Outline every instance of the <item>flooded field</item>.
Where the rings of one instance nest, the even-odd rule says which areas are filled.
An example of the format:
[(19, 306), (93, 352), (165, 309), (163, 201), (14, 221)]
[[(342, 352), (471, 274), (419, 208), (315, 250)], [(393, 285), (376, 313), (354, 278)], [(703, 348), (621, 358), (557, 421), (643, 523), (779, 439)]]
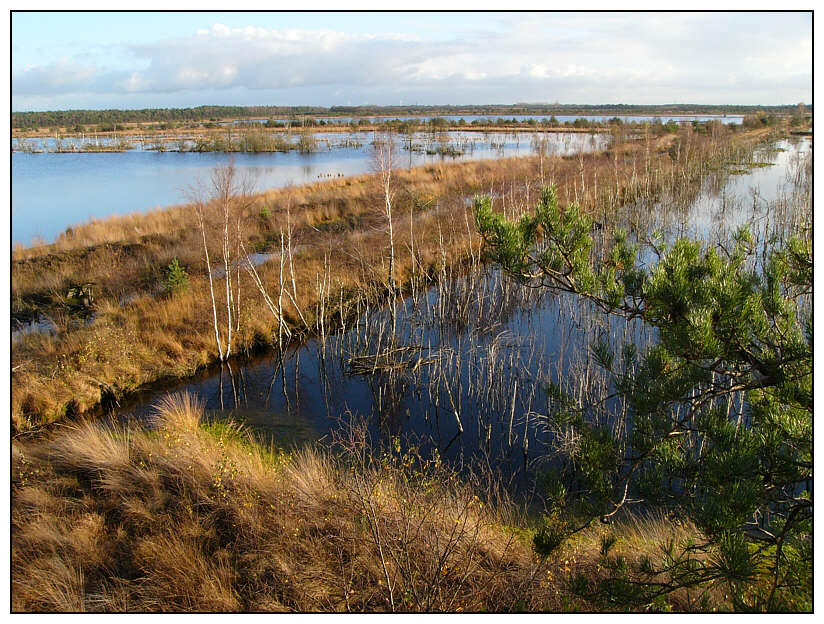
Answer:
[[(291, 347), (279, 356), (214, 368), (195, 379), (142, 393), (124, 413), (143, 418), (151, 413), (153, 403), (168, 391), (187, 390), (203, 398), (213, 418), (238, 420), (267, 438), (283, 443), (325, 438), (350, 419), (367, 419), (373, 439), (387, 444), (395, 438), (416, 439), (454, 461), (482, 458), (513, 482), (525, 483), (545, 461), (544, 447), (554, 434), (548, 420), (547, 388), (551, 384), (562, 387), (582, 405), (597, 404), (607, 393), (609, 382), (591, 355), (593, 342), (605, 340), (616, 349), (629, 342), (641, 350), (655, 341), (655, 334), (639, 321), (627, 321), (605, 314), (584, 299), (521, 285), (495, 269), (473, 260), (471, 268), (459, 274), (444, 266), (436, 284), (420, 284), (410, 297), (382, 309), (365, 308), (354, 323), (330, 335), (320, 326), (318, 338)], [(693, 192), (647, 204), (627, 205), (602, 231), (621, 226), (641, 238), (657, 231), (665, 242), (687, 235), (712, 243), (729, 240), (737, 227), (749, 225), (759, 246), (788, 237), (809, 218), (803, 207), (809, 204), (811, 143), (783, 141), (755, 153), (762, 165), (745, 172), (733, 168), (710, 175)], [(611, 404), (609, 427), (624, 428), (620, 403)]]
[[(458, 124), (462, 120), (469, 124), (477, 122), (489, 123), (501, 120), (507, 122), (515, 121), (520, 123), (532, 120), (539, 124), (552, 123), (572, 123), (578, 120), (605, 122), (616, 118), (625, 123), (639, 123), (660, 121), (664, 123), (671, 120), (680, 123), (700, 122), (718, 120), (726, 124), (742, 124), (744, 115), (660, 115), (656, 116), (644, 115), (527, 115), (473, 115), (443, 115), (434, 117)], [(338, 124), (356, 123), (362, 119), (368, 122), (378, 123), (389, 121), (411, 121), (426, 123), (434, 116), (388, 116), (363, 118), (349, 117), (312, 117), (317, 123)], [(248, 123), (267, 123), (269, 119), (252, 119), (221, 123), (236, 125)], [(300, 126), (301, 118), (286, 119), (279, 118), (271, 120), (278, 123), (290, 123), (295, 126)]]

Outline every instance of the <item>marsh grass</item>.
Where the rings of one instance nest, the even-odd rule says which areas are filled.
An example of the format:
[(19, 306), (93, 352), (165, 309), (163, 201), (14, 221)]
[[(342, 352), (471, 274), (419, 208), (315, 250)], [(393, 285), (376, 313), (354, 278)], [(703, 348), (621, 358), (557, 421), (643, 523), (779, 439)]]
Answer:
[[(13, 611), (169, 611), (368, 611), (423, 612), (591, 611), (604, 605), (576, 590), (582, 577), (595, 587), (618, 556), (635, 563), (643, 557), (661, 558), (661, 545), (671, 541), (683, 545), (698, 537), (694, 529), (665, 515), (628, 516), (578, 535), (550, 557), (538, 557), (531, 548), (538, 518), (513, 501), (499, 480), (479, 466), (460, 474), (435, 455), (425, 454), (411, 441), (375, 447), (363, 422), (348, 417), (328, 447), (306, 446), (286, 450), (263, 444), (235, 424), (206, 422), (199, 400), (185, 394), (168, 397), (156, 405), (156, 417), (148, 430), (132, 423), (82, 421), (53, 429), (48, 435), (12, 441), (12, 553), (11, 602)], [(711, 589), (698, 597), (677, 593), (645, 609), (706, 610), (722, 604)], [(612, 542), (608, 553), (602, 553), (604, 542)]]
[[(410, 442), (374, 446), (363, 423), (350, 419), (336, 430), (333, 447), (308, 446), (286, 450), (262, 443), (237, 424), (205, 419), (202, 404), (189, 394), (160, 400), (146, 430), (133, 423), (69, 422), (38, 436), (17, 437), (12, 446), (12, 609), (16, 611), (607, 611), (616, 570), (628, 580), (667, 583), (666, 577), (643, 577), (644, 559), (665, 566), (668, 548), (686, 552), (701, 535), (674, 516), (651, 513), (617, 516), (613, 524), (591, 527), (545, 559), (534, 554), (531, 543), (541, 520), (515, 501), (501, 476), (479, 464), (460, 472)], [(499, 277), (485, 268), (462, 192), (438, 195), (438, 187), (397, 190), (410, 201), (396, 212), (397, 279), (402, 293), (387, 288), (387, 234), (381, 227), (381, 198), (364, 177), (362, 191), (372, 204), (353, 203), (357, 218), (335, 203), (318, 206), (293, 189), (284, 208), (271, 201), (249, 212), (277, 241), (272, 258), (257, 269), (271, 293), (294, 288), (280, 303), (292, 329), (320, 335), (321, 358), (338, 357), (353, 373), (381, 380), (381, 398), (389, 413), (410, 383), (430, 394), (463, 427), (485, 428), (488, 444), (494, 417), (509, 447), (525, 440), (530, 421), (542, 426), (536, 379), (564, 381), (579, 406), (586, 406), (604, 393), (604, 381), (588, 354), (574, 356), (573, 344), (552, 363), (533, 346), (519, 347), (501, 327), (509, 315), (537, 303), (535, 291)], [(104, 295), (92, 327), (72, 329), (67, 322), (56, 337), (28, 335), (14, 351), (13, 416), (19, 429), (34, 427), (45, 414), (74, 414), (94, 405), (110, 382), (133, 388), (165, 374), (188, 374), (210, 359), (211, 341), (201, 274), (188, 290), (170, 297), (138, 296), (125, 306)], [(670, 168), (646, 160), (643, 143), (583, 159), (523, 161), (518, 175), (490, 185), (498, 209), (514, 218), (528, 210), (537, 166), (601, 218), (602, 239), (627, 223), (643, 234), (655, 223), (649, 211), (661, 195), (674, 200), (662, 218), (678, 225), (685, 203), (720, 164), (742, 162), (742, 152), (684, 134), (668, 153)], [(795, 172), (804, 189), (767, 207), (775, 217), (763, 224), (757, 240), (784, 236), (809, 217), (809, 164), (799, 162)], [(710, 586), (677, 590), (638, 607), (645, 610), (707, 611), (726, 607), (722, 587)], [(278, 330), (255, 302), (241, 318), (239, 345), (275, 344)], [(559, 315), (574, 316), (585, 336), (604, 330), (597, 317), (570, 300), (558, 299)], [(407, 296), (412, 322), (396, 325), (386, 301)], [(462, 170), (431, 169), (431, 185)], [(354, 224), (344, 233), (315, 226), (339, 221)], [(283, 229), (295, 238), (294, 254), (280, 244)], [(422, 330), (453, 336), (457, 342), (433, 341)], [(611, 183), (608, 172), (619, 171), (625, 184)], [(629, 327), (616, 340), (634, 338)], [(430, 193), (439, 199), (415, 202)], [(606, 424), (624, 427), (620, 418)]]
[(362, 434), (354, 431), (338, 455), (316, 447), (285, 452), (266, 449), (235, 428), (193, 426), (202, 416), (202, 409), (190, 397), (178, 396), (158, 404), (154, 430), (84, 421), (57, 429), (47, 438), (13, 443), (13, 505), (12, 606), (14, 611), (342, 611), (499, 610), (550, 605), (531, 592), (537, 566), (528, 546), (503, 527), (514, 520), (502, 502), (494, 509), (482, 504), (476, 492), (442, 464), (413, 456), (373, 453)]

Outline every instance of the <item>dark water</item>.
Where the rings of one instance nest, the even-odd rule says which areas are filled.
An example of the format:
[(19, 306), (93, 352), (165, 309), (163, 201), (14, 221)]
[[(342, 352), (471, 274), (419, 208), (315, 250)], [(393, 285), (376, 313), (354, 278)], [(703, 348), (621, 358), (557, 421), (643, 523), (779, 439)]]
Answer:
[[(553, 435), (548, 423), (547, 382), (559, 384), (583, 406), (605, 394), (609, 382), (593, 360), (591, 347), (596, 340), (606, 340), (615, 350), (628, 341), (643, 349), (656, 335), (640, 323), (605, 315), (583, 299), (518, 285), (493, 268), (479, 266), (465, 275), (448, 277), (421, 296), (398, 303), (395, 339), (388, 309), (362, 312), (356, 324), (322, 340), (318, 338), (290, 348), (283, 358), (269, 357), (207, 371), (195, 380), (145, 392), (127, 408), (130, 415), (146, 417), (157, 399), (168, 391), (190, 391), (203, 398), (212, 418), (241, 420), (262, 436), (282, 444), (329, 438), (350, 418), (367, 419), (372, 440), (388, 444), (395, 437), (413, 436), (454, 462), (483, 459), (514, 484), (524, 484), (545, 462), (544, 448)], [(773, 167), (755, 168), (747, 174), (708, 179), (686, 206), (659, 204), (652, 223), (669, 238), (691, 234), (709, 242), (722, 239), (740, 225), (748, 222), (762, 241), (785, 228), (794, 228), (787, 202), (810, 202), (795, 195), (809, 173), (809, 142), (783, 142), (776, 146), (787, 151), (762, 151), (757, 160), (774, 162)], [(619, 419), (606, 423), (615, 430), (626, 425)]]
[[(12, 153), (11, 197), (12, 201), (12, 243), (30, 244), (35, 237), (49, 243), (69, 226), (112, 215), (146, 211), (185, 202), (187, 189), (200, 180), (207, 179), (214, 167), (226, 163), (229, 157), (222, 153), (141, 151), (139, 143), (134, 150), (114, 153)], [(317, 133), (318, 151), (311, 153), (237, 153), (233, 155), (237, 169), (252, 176), (257, 190), (304, 184), (335, 177), (359, 175), (372, 170), (372, 134), (358, 133), (349, 136), (331, 133)], [(442, 161), (495, 159), (534, 153), (531, 133), (471, 133), (449, 132), (441, 136), (417, 135), (413, 140), (414, 151), (402, 150), (399, 140), (394, 166), (407, 168)], [(545, 132), (549, 153), (568, 154), (598, 149), (606, 138), (599, 136)], [(425, 153), (442, 146), (453, 147), (464, 153), (455, 156)], [(48, 139), (31, 145), (37, 149), (54, 150), (56, 140)]]
[(391, 314), (385, 308), (362, 315), (355, 326), (331, 336), (291, 347), (282, 360), (278, 357), (224, 366), (197, 380), (145, 394), (125, 415), (143, 417), (151, 414), (153, 402), (168, 391), (189, 391), (204, 400), (211, 417), (241, 421), (264, 438), (286, 445), (309, 440), (329, 439), (350, 420), (368, 419), (372, 442), (385, 444), (411, 436), (425, 449), (437, 448), (443, 457), (455, 462), (480, 454), (502, 474), (520, 483), (533, 470), (550, 435), (542, 416), (548, 410), (543, 385), (576, 370), (597, 385), (597, 374), (587, 354), (593, 336), (605, 336), (617, 346), (626, 339), (644, 345), (650, 338), (643, 325), (605, 316), (583, 301), (519, 286), (493, 269), (479, 268), (471, 274), (450, 280), (444, 288), (432, 288), (416, 301), (410, 298), (398, 303), (395, 341), (391, 339)]

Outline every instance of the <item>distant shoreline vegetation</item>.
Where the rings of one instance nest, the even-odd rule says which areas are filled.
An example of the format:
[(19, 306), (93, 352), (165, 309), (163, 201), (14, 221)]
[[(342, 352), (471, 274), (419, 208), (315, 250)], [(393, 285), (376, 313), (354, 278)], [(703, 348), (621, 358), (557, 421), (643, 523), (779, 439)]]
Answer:
[[(516, 104), (510, 105), (412, 106), (340, 106), (324, 107), (302, 106), (294, 107), (274, 106), (203, 106), (188, 108), (77, 110), (31, 112), (12, 112), (12, 129), (51, 127), (70, 127), (78, 125), (166, 122), (213, 122), (226, 119), (248, 119), (266, 117), (284, 117), (297, 119), (308, 116), (345, 117), (372, 116), (376, 117), (454, 115), (597, 115), (601, 116), (624, 115), (666, 116), (671, 115), (704, 115), (793, 114), (799, 105), (762, 106), (677, 104), (659, 105), (631, 105), (621, 104), (603, 105)], [(812, 105), (806, 105), (807, 112), (812, 113)]]
[[(735, 117), (740, 123), (724, 124), (721, 119), (702, 116), (689, 120), (681, 116), (679, 122), (661, 115), (650, 122), (648, 117), (640, 117), (641, 121), (628, 121), (628, 116), (607, 118), (601, 121), (582, 117), (560, 121), (554, 115), (537, 120), (533, 117), (503, 118), (448, 119), (438, 116), (418, 120), (350, 118), (332, 119), (307, 119), (294, 125), (269, 119), (253, 121), (140, 123), (127, 127), (120, 124), (100, 124), (96, 127), (76, 126), (68, 133), (57, 128), (22, 131), (13, 138), (12, 151), (33, 154), (46, 153), (123, 152), (132, 150), (162, 152), (240, 152), (255, 153), (296, 151), (305, 154), (334, 148), (327, 138), (316, 139), (315, 132), (331, 135), (338, 134), (378, 132), (398, 133), (404, 137), (403, 149), (433, 155), (462, 156), (468, 143), (461, 139), (451, 143), (448, 132), (517, 133), (532, 133), (534, 142), (539, 133), (620, 133), (644, 130), (657, 137), (678, 133), (682, 125), (690, 125), (695, 133), (704, 135), (716, 133), (715, 128), (723, 125), (733, 132), (740, 128), (755, 129), (777, 125), (783, 118), (771, 112)], [(364, 143), (354, 134), (349, 134), (336, 146), (361, 148)], [(413, 137), (429, 136), (426, 145), (413, 141)], [(490, 139), (490, 146), (503, 146)], [(790, 123), (794, 127), (803, 124)]]

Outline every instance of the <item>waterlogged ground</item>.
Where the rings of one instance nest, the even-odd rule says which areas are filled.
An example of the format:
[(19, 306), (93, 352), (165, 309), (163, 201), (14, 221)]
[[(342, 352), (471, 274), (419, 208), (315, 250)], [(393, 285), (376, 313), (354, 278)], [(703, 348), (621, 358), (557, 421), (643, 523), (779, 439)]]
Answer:
[[(31, 148), (45, 153), (12, 152), (12, 243), (30, 244), (35, 239), (50, 242), (68, 227), (96, 218), (149, 210), (185, 202), (188, 188), (199, 180), (207, 179), (214, 168), (227, 162), (229, 156), (219, 152), (186, 152), (150, 150), (151, 145), (133, 141), (132, 149), (121, 152), (99, 152), (55, 153), (56, 139), (28, 140)], [(333, 133), (316, 133), (316, 152), (237, 153), (233, 155), (238, 171), (251, 177), (258, 191), (340, 177), (359, 175), (373, 170), (372, 133), (344, 135)], [(450, 132), (436, 135), (422, 134), (412, 136), (411, 149), (402, 149), (408, 142), (398, 139), (394, 167), (409, 168), (441, 161), (495, 159), (534, 154), (533, 142), (539, 136), (547, 140), (547, 153), (562, 155), (603, 148), (606, 137), (602, 135), (558, 133), (486, 133)], [(178, 149), (175, 143), (168, 143), (167, 150)], [(89, 140), (77, 141), (79, 150)], [(62, 141), (64, 150), (72, 142)]]
[(807, 192), (804, 182), (812, 151), (811, 141), (806, 138), (794, 141), (784, 140), (755, 152), (752, 163), (741, 163), (728, 168), (732, 175), (721, 178), (714, 176), (707, 178), (698, 196), (674, 211), (664, 209), (664, 202), (676, 203), (671, 198), (654, 204), (649, 210), (666, 217), (659, 225), (667, 238), (688, 237), (717, 242), (726, 240), (735, 229), (745, 225), (749, 226), (754, 235), (765, 238), (767, 233), (792, 234), (793, 223), (789, 209), (796, 193)]
[[(519, 286), (491, 267), (478, 266), (461, 276), (445, 274), (440, 284), (396, 304), (394, 331), (391, 310), (364, 310), (356, 324), (330, 336), (290, 348), (284, 355), (215, 369), (182, 384), (146, 391), (127, 407), (127, 414), (143, 418), (150, 415), (154, 401), (167, 392), (185, 390), (201, 396), (213, 418), (238, 420), (268, 439), (287, 444), (312, 439), (330, 440), (350, 419), (368, 419), (373, 441), (389, 444), (396, 438), (411, 437), (457, 462), (472, 456), (485, 458), (503, 478), (523, 485), (547, 460), (543, 449), (553, 434), (546, 417), (549, 409), (544, 389), (548, 382), (560, 384), (584, 406), (603, 394), (608, 382), (593, 360), (590, 347), (597, 340), (606, 339), (615, 347), (630, 341), (643, 350), (656, 336), (640, 323), (606, 316), (582, 299)], [(669, 198), (653, 205), (627, 206), (618, 219), (619, 226), (638, 227), (643, 213), (645, 234), (659, 229), (665, 241), (680, 236), (694, 236), (710, 242), (727, 239), (736, 228), (748, 223), (762, 246), (770, 237), (785, 238), (808, 218), (811, 143), (785, 141), (757, 154), (756, 161), (772, 165), (712, 176), (691, 197)], [(619, 417), (608, 423), (615, 428), (625, 426)]]

